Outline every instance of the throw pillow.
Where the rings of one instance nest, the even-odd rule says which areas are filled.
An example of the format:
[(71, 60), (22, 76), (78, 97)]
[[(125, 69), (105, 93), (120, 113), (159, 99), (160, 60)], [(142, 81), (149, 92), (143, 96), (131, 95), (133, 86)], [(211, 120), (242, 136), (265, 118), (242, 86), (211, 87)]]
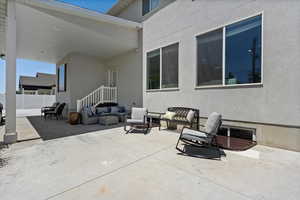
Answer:
[(100, 114), (108, 112), (108, 108), (106, 107), (97, 107), (96, 110), (97, 110), (97, 114)]
[(91, 117), (93, 116), (93, 112), (91, 111), (91, 107), (87, 107), (84, 109), (88, 116)]
[(91, 106), (90, 108), (93, 115), (96, 115), (96, 107), (95, 106)]
[(166, 114), (163, 115), (164, 120), (165, 119), (167, 119), (171, 120), (175, 117), (176, 113), (174, 112), (167, 111)]
[(188, 121), (189, 122), (191, 123), (193, 121), (195, 114), (195, 112), (191, 110), (190, 110), (187, 115), (186, 118)]

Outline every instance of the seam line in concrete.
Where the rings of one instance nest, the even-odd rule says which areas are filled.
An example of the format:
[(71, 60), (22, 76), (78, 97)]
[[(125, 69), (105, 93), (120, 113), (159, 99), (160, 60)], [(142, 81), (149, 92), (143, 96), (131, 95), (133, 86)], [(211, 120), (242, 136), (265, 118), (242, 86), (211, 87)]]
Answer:
[(94, 181), (96, 180), (112, 174), (120, 170), (128, 167), (134, 164), (152, 156), (163, 151), (168, 150), (166, 149), (170, 148), (174, 146), (173, 144), (171, 145), (170, 145), (161, 149), (150, 154), (148, 154), (140, 158), (122, 166), (110, 171), (99, 176), (95, 177), (83, 182), (83, 183), (77, 185), (63, 191), (59, 193), (58, 193), (46, 198), (46, 200), (48, 200), (63, 194), (65, 193), (73, 190), (80, 187), (81, 186)]

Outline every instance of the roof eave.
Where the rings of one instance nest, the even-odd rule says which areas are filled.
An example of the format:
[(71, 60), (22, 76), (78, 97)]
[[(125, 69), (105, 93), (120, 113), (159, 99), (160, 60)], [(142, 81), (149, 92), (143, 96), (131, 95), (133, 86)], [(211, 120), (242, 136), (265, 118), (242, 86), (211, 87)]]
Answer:
[(142, 24), (137, 22), (135, 22), (120, 18), (110, 15), (97, 12), (75, 6), (68, 4), (55, 1), (41, 0), (17, 0), (18, 3), (21, 3), (29, 6), (55, 10), (58, 11), (65, 13), (94, 20), (104, 22), (121, 26), (128, 28), (134, 29), (138, 29), (142, 28)]

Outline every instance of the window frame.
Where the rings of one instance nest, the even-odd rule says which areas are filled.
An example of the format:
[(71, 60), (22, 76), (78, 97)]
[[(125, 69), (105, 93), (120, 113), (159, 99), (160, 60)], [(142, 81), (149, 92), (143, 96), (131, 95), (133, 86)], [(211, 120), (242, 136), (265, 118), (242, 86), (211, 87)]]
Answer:
[[(195, 65), (195, 80), (194, 84), (196, 89), (218, 88), (223, 88), (244, 87), (248, 87), (263, 86), (264, 80), (264, 69), (263, 65), (264, 61), (263, 62), (264, 52), (264, 43), (263, 45), (264, 39), (264, 11), (262, 11), (252, 15), (232, 21), (228, 23), (212, 28), (196, 34), (194, 35), (195, 51), (195, 60), (196, 58)], [(226, 49), (226, 26), (232, 25), (232, 24), (243, 21), (256, 16), (261, 16), (261, 81), (258, 83), (235, 84), (226, 85), (226, 79), (225, 75), (226, 55), (225, 56)], [(216, 85), (211, 85), (199, 86), (197, 85), (198, 75), (198, 57), (197, 59), (198, 52), (198, 48), (197, 37), (204, 34), (214, 31), (222, 28), (223, 32), (222, 61), (222, 84)]]
[[(149, 50), (145, 52), (145, 56), (146, 64), (145, 62), (146, 68), (145, 78), (146, 80), (146, 87), (145, 91), (148, 92), (165, 91), (178, 91), (180, 87), (180, 75), (179, 77), (180, 71), (180, 51), (180, 41), (176, 41), (176, 42), (167, 43), (159, 47), (154, 48)], [(166, 47), (173, 45), (176, 45), (174, 44), (178, 44), (178, 87), (168, 88), (162, 88), (162, 50), (165, 46)], [(147, 73), (148, 69), (147, 58), (147, 54), (153, 51), (158, 50), (159, 48), (160, 54), (160, 82), (159, 89), (148, 89), (148, 85), (147, 80), (148, 82)]]
[[(58, 66), (57, 71), (57, 91), (58, 93), (62, 93), (67, 91), (67, 64), (65, 63), (66, 64), (62, 64)], [(64, 89), (62, 90), (60, 90), (60, 82), (59, 84), (60, 80), (60, 67), (64, 66), (62, 67), (64, 67)]]

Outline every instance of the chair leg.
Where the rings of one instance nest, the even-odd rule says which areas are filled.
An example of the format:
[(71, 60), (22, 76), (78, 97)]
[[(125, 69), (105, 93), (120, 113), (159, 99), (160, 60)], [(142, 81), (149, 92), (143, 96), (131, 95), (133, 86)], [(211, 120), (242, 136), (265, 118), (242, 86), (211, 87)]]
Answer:
[(180, 138), (179, 138), (176, 145), (176, 149), (181, 152), (184, 153), (184, 151), (178, 147), (179, 141), (180, 143)]

